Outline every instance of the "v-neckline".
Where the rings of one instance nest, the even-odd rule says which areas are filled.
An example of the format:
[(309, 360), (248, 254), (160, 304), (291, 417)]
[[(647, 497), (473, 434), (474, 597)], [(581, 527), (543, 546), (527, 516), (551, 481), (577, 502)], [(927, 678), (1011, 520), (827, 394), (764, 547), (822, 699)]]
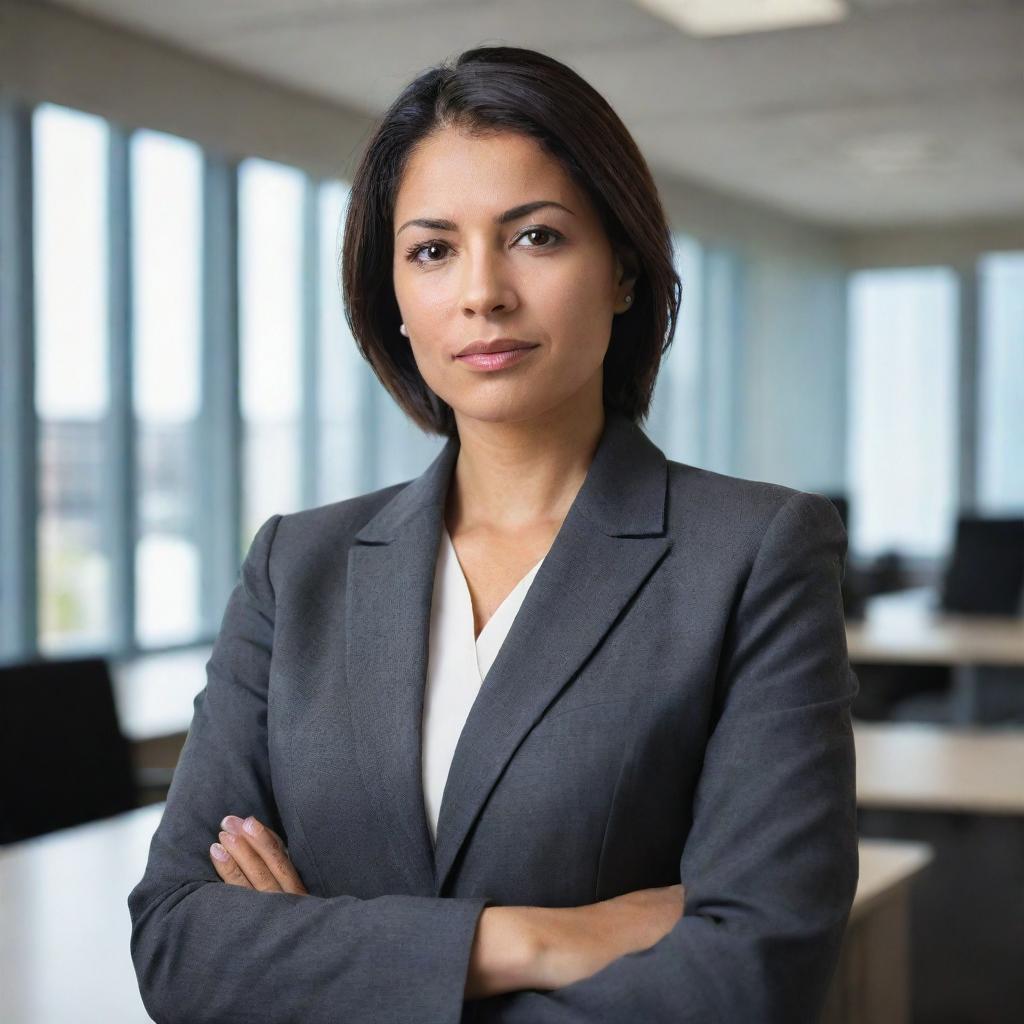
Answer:
[[(475, 633), (475, 620), (470, 589), (448, 529), (444, 527), (444, 533), (449, 555), (461, 583), (465, 604), (468, 611), (468, 634), (474, 645), (479, 667), (479, 657), (482, 646), (490, 634), (492, 626), (514, 598), (518, 596), (521, 590), (527, 588), (544, 560), (544, 555), (526, 572), (509, 592), (484, 624), (478, 637)], [(481, 672), (481, 680), (486, 673)]]

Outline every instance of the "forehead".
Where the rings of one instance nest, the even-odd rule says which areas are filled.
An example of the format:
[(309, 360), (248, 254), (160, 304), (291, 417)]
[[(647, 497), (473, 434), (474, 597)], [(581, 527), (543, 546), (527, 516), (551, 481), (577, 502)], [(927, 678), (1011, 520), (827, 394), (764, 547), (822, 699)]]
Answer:
[(554, 199), (575, 210), (582, 204), (575, 184), (559, 162), (543, 150), (535, 140), (527, 136), (508, 132), (482, 137), (472, 137), (454, 128), (447, 128), (419, 143), (411, 153), (396, 197), (395, 222), (402, 215), (439, 215), (453, 212), (456, 207), (469, 211), (476, 206), (488, 212), (537, 198)]

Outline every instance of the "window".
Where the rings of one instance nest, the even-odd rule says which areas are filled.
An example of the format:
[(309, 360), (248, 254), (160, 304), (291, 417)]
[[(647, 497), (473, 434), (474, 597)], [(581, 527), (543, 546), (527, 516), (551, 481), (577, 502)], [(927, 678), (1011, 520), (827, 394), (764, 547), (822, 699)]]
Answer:
[(1023, 253), (989, 254), (980, 261), (979, 418), (979, 507), (988, 515), (1024, 515), (1024, 344), (1024, 257)]
[(871, 557), (890, 549), (911, 557), (941, 558), (950, 547), (957, 509), (958, 449), (957, 333), (958, 309), (955, 274), (945, 267), (862, 271), (851, 276), (849, 300), (849, 384), (848, 463), (850, 470), (850, 548), (859, 555)]
[(718, 472), (733, 474), (739, 471), (737, 459), (741, 405), (740, 385), (742, 378), (742, 311), (749, 302), (746, 278), (748, 259), (737, 250), (718, 245), (704, 247), (701, 265), (701, 285), (703, 333), (698, 401), (701, 429), (699, 449), (701, 466)]
[(345, 320), (340, 280), (340, 245), (348, 188), (342, 182), (326, 182), (319, 188), (319, 294), (320, 298), (318, 399), (319, 461), (317, 472), (317, 500), (322, 503), (344, 499), (359, 494), (363, 490), (362, 453), (366, 442), (362, 432), (363, 412), (361, 397), (367, 391), (369, 368), (359, 353)]
[(247, 550), (257, 529), (271, 514), (293, 512), (302, 506), (302, 461), (301, 426), (303, 334), (303, 199), (305, 174), (295, 169), (257, 159), (248, 159), (239, 167), (239, 294), (241, 411), (243, 422), (241, 555)]
[[(25, 403), (3, 402), (4, 426), (38, 441), (15, 460), (4, 450), (4, 550), (31, 551), (30, 572), (6, 566), (3, 604), (38, 610), (5, 630), (3, 655), (17, 658), (102, 652), (117, 656), (210, 640), (251, 539), (268, 516), (349, 497), (383, 484), (374, 452), (388, 448), (387, 437), (402, 432), (403, 479), (423, 469), (424, 447), (399, 411), (366, 434), (383, 390), (348, 332), (338, 276), (340, 236), (349, 187), (341, 181), (314, 182), (304, 171), (253, 157), (236, 166), (188, 140), (143, 128), (127, 131), (96, 116), (55, 105), (0, 105), (0, 130), (32, 159), (12, 160), (3, 182), (5, 212), (31, 191), (30, 238), (5, 217), (4, 256), (20, 262), (31, 248), (34, 264), (4, 282), (34, 279), (33, 310), (2, 320), (4, 350), (33, 382)], [(17, 513), (22, 508), (37, 519), (37, 541)]]
[(38, 574), (39, 648), (46, 654), (99, 648), (111, 640), (111, 539), (105, 529), (106, 432), (110, 417), (109, 375), (108, 244), (108, 128), (100, 118), (51, 105), (41, 105), (33, 114), (33, 209), (36, 348), (35, 406), (39, 422), (38, 453)]
[(137, 639), (141, 646), (150, 647), (192, 640), (200, 633), (198, 516), (201, 504), (198, 487), (200, 394), (202, 161), (200, 149), (190, 142), (150, 131), (138, 131), (131, 139), (131, 194), (134, 372), (133, 386), (138, 510), (138, 535), (135, 557)]
[(668, 458), (692, 464), (700, 464), (703, 456), (701, 431), (702, 403), (700, 376), (704, 354), (702, 256), (700, 244), (690, 236), (676, 234), (673, 238), (676, 258), (676, 269), (682, 280), (682, 300), (675, 334), (668, 352), (663, 358), (657, 381), (650, 419), (650, 435), (664, 450)]

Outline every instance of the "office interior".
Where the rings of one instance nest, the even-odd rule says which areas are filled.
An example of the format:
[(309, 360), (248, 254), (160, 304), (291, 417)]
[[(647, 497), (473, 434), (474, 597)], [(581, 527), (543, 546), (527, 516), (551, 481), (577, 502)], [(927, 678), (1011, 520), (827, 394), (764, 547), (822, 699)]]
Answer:
[(1000, 1024), (1024, 1020), (1024, 606), (1024, 6), (1010, 0), (858, 0), (788, 3), (591, 0), (468, 4), (460, 0), (243, 0), (164, 4), (149, 0), (0, 1), (0, 862), (0, 1017), (8, 1024), (146, 1021), (129, 958), (127, 893), (139, 878), (229, 593), (253, 534), (269, 516), (340, 500), (417, 476), (442, 446), (406, 419), (357, 353), (341, 306), (336, 265), (350, 173), (378, 113), (419, 70), (472, 46), (495, 41), (540, 49), (568, 63), (604, 93), (650, 162), (672, 229), (684, 301), (644, 429), (672, 460), (828, 495), (842, 516), (850, 541), (842, 586), (850, 657), (861, 688), (854, 704), (862, 881), (823, 1019), (829, 1023)]

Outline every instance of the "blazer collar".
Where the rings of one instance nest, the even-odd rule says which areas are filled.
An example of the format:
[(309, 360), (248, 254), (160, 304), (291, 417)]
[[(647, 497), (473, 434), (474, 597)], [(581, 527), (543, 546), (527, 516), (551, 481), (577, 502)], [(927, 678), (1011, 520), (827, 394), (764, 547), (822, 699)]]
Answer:
[[(472, 707), (455, 750), (439, 813), (436, 850), (431, 843), (422, 792), (422, 712), (427, 669), (431, 600), (446, 499), (459, 449), (459, 439), (451, 438), (426, 470), (402, 489), (357, 532), (349, 552), (346, 601), (347, 687), (355, 749), (365, 785), (395, 856), (414, 893), (440, 895), (474, 821), (516, 747), (573, 677), (672, 544), (665, 534), (667, 464), (663, 452), (627, 416), (610, 410), (587, 475), (527, 595)], [(537, 642), (557, 631), (559, 643)]]
[[(616, 411), (607, 411), (603, 431), (583, 485), (574, 502), (573, 510), (588, 517), (609, 536), (660, 534), (664, 530), (666, 466), (665, 455), (630, 418)], [(460, 447), (458, 437), (449, 439), (431, 464), (370, 519), (355, 536), (357, 540), (372, 543), (387, 543), (394, 539), (409, 520), (428, 510), (438, 526), (443, 519), (447, 495)]]

